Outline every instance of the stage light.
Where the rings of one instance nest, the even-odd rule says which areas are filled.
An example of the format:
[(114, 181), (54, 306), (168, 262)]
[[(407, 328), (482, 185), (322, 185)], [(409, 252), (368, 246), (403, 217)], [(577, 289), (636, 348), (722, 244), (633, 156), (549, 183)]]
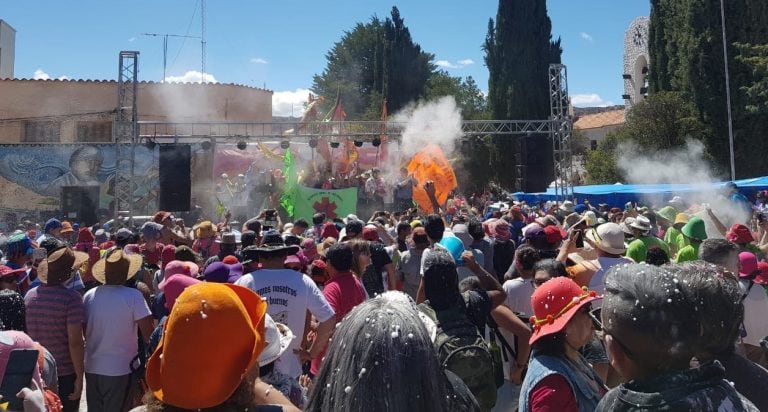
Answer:
[(373, 147), (379, 147), (381, 145), (381, 141), (380, 138), (374, 138), (371, 143)]
[(201, 148), (206, 151), (211, 149), (212, 145), (212, 143), (208, 140), (206, 140), (201, 143)]
[(318, 144), (318, 142), (317, 140), (313, 138), (314, 139), (310, 139), (308, 143), (310, 148), (316, 148)]
[(239, 150), (246, 150), (247, 146), (247, 143), (244, 141), (239, 141), (236, 146)]
[(330, 147), (336, 149), (334, 148), (338, 148), (340, 144), (338, 143), (340, 142), (330, 142)]
[(290, 142), (287, 140), (283, 140), (282, 142), (281, 140), (280, 147), (283, 149), (288, 149), (290, 146)]
[(357, 147), (361, 147), (363, 146), (363, 142), (358, 140), (356, 140), (355, 139), (354, 144)]

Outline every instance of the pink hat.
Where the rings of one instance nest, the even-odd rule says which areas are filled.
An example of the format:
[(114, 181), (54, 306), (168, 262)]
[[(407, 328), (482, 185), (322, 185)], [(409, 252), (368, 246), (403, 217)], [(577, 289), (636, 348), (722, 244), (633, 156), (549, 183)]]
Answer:
[(739, 258), (740, 265), (739, 272), (739, 277), (745, 278), (753, 276), (758, 274), (758, 265), (757, 258), (754, 253), (750, 252), (742, 252), (738, 254)]
[(297, 255), (293, 254), (295, 255), (290, 255), (285, 258), (284, 264), (296, 263), (301, 264), (302, 264), (302, 262), (300, 258)]
[(164, 280), (159, 283), (158, 287), (163, 290), (166, 282), (175, 275), (184, 275), (188, 277), (196, 277), (199, 272), (199, 268), (195, 263), (175, 260), (167, 264), (163, 273)]
[(187, 287), (200, 283), (201, 281), (192, 277), (180, 275), (174, 275), (173, 277), (167, 278), (162, 288), (165, 298), (164, 304), (166, 309), (170, 311), (175, 303), (176, 300)]

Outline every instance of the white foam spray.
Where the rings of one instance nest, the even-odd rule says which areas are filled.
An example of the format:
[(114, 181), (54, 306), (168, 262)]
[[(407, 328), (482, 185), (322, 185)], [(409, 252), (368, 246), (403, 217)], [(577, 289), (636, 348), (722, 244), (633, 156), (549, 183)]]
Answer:
[[(692, 186), (694, 192), (678, 193), (689, 205), (708, 204), (721, 222), (727, 226), (737, 222), (746, 223), (749, 218), (744, 211), (734, 208), (732, 203), (724, 196), (724, 192), (716, 183), (722, 181), (722, 177), (716, 174), (706, 158), (704, 145), (700, 140), (688, 139), (684, 145), (676, 149), (670, 149), (649, 154), (636, 143), (622, 143), (617, 149), (617, 164), (629, 184), (651, 184), (686, 183)], [(708, 235), (712, 237), (720, 237), (703, 208), (694, 206), (692, 212), (706, 221)], [(660, 195), (649, 194), (642, 197), (642, 202), (659, 208), (665, 206), (667, 199)]]

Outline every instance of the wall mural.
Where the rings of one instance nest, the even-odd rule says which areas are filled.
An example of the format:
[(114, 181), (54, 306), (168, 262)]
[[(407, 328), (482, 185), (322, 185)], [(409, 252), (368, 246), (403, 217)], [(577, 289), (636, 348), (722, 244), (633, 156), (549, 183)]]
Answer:
[[(99, 209), (110, 210), (114, 197), (115, 155), (115, 145), (41, 145), (37, 146), (7, 145), (0, 145), (0, 188), (5, 193), (12, 192), (13, 196), (4, 196), (0, 203), (0, 207), (24, 210), (56, 210), (59, 206), (62, 186), (99, 186)], [(150, 210), (155, 208), (159, 183), (157, 163), (158, 148), (151, 149), (139, 145), (136, 149), (136, 170), (140, 171), (134, 179), (135, 186), (134, 201), (136, 210)]]

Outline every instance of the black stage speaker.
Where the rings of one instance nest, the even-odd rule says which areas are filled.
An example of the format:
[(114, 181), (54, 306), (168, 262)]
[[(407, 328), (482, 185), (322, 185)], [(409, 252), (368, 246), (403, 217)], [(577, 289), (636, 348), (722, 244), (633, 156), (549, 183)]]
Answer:
[(516, 176), (515, 189), (528, 193), (545, 192), (554, 178), (553, 149), (551, 135), (542, 133), (540, 134), (531, 133), (517, 138), (516, 152), (521, 156), (516, 156)]
[(74, 223), (78, 223), (89, 226), (97, 223), (97, 218), (96, 213), (99, 206), (99, 200), (100, 186), (61, 186), (61, 213), (64, 218)]
[(177, 212), (190, 210), (191, 198), (191, 146), (186, 144), (176, 144), (172, 145), (159, 145), (159, 180), (160, 184), (159, 205), (160, 210)]

